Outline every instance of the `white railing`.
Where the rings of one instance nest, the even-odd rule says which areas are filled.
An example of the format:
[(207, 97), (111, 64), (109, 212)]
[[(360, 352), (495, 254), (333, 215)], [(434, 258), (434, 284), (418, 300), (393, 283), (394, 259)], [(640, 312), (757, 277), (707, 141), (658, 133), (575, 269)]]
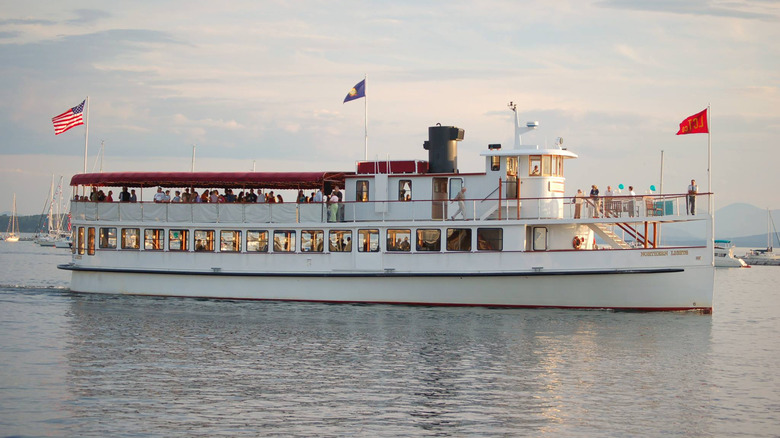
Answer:
[[(285, 203), (278, 204), (252, 203), (218, 203), (160, 203), (146, 202), (134, 203), (71, 201), (71, 213), (73, 220), (131, 222), (218, 223), (321, 223), (330, 221), (329, 204)], [(384, 221), (424, 221), (449, 219), (460, 209), (457, 202), (445, 200), (339, 202), (334, 222)], [(577, 208), (573, 198), (549, 198), (495, 199), (472, 199), (464, 201), (465, 219), (504, 220), (531, 219), (574, 219)], [(582, 198), (579, 219), (604, 218), (642, 218), (646, 220), (663, 216), (686, 216), (687, 195), (617, 196), (609, 198)], [(698, 194), (696, 198), (696, 215), (707, 214), (709, 194)], [(457, 219), (463, 219), (463, 215), (458, 214)]]

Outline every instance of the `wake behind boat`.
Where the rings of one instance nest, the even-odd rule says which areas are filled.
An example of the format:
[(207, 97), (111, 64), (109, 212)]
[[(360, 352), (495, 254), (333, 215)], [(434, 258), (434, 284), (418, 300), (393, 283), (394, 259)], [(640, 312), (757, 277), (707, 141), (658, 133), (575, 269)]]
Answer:
[[(72, 262), (58, 267), (72, 271), (71, 290), (79, 292), (242, 299), (435, 305), (711, 311), (714, 283), (712, 222), (708, 207), (711, 194), (697, 194), (698, 214), (686, 215), (686, 194), (573, 198), (565, 196), (564, 162), (578, 158), (559, 141), (551, 148), (522, 144), (521, 135), (538, 127), (535, 121), (521, 127), (514, 105), (509, 105), (514, 113), (515, 143), (513, 149), (490, 144), (482, 154), (486, 170), (476, 173), (459, 173), (457, 143), (464, 139), (465, 131), (453, 126), (431, 126), (424, 144), (429, 160), (358, 162), (355, 171), (319, 172), (260, 172), (104, 173), (75, 175), (70, 182), (75, 194), (96, 187), (156, 187), (209, 192), (218, 200), (215, 187), (225, 191), (224, 200), (230, 201), (232, 189), (251, 193), (287, 189), (319, 191), (313, 203), (207, 202), (93, 202), (82, 199), (71, 203), (74, 242)], [(660, 227), (684, 224), (701, 230), (700, 245), (660, 246)]]

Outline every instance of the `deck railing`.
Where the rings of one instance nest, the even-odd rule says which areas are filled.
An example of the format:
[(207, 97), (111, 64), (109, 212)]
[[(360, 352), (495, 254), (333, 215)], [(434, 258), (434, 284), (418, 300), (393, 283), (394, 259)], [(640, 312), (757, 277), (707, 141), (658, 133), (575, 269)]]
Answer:
[[(135, 203), (71, 201), (71, 215), (74, 220), (98, 221), (201, 223), (310, 223), (378, 221), (416, 221), (449, 220), (459, 209), (459, 202), (448, 200), (415, 200), (401, 201), (342, 202), (332, 211), (330, 204), (290, 203), (271, 204), (261, 203), (163, 203), (145, 202)], [(596, 217), (614, 222), (622, 222), (618, 218), (625, 218), (625, 222), (663, 220), (672, 217), (684, 217), (688, 208), (688, 197), (684, 194), (668, 194), (664, 195), (648, 195), (583, 198), (578, 219), (589, 220)], [(464, 214), (458, 213), (456, 219), (508, 220), (527, 219), (573, 219), (577, 212), (577, 204), (574, 198), (552, 197), (547, 198), (495, 199), (469, 199), (464, 201)], [(708, 214), (710, 194), (705, 193), (696, 195), (696, 215)]]

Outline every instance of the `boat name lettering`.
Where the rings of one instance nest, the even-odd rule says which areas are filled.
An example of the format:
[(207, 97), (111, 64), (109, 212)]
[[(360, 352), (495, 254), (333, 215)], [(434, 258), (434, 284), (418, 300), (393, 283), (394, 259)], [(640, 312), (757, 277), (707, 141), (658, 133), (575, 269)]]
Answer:
[(641, 257), (656, 256), (667, 256), (671, 255), (673, 256), (688, 255), (688, 250), (674, 250), (670, 251), (645, 251), (641, 252)]

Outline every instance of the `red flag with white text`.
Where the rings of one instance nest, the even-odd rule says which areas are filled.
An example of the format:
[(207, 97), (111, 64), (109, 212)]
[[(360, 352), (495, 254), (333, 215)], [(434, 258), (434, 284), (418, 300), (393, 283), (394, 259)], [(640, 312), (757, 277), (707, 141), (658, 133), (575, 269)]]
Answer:
[(687, 118), (680, 123), (680, 128), (676, 135), (680, 135), (702, 133), (709, 133), (707, 115), (707, 109), (706, 109), (698, 113)]

